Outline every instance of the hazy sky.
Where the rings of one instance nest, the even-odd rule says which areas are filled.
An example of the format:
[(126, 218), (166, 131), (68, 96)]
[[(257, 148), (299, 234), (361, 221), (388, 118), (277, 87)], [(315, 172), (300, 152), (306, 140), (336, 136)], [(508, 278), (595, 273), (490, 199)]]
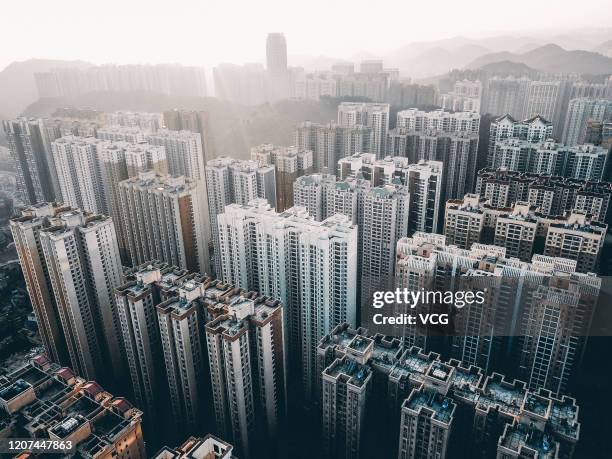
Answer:
[(393, 1), (359, 0), (173, 0), (3, 0), (0, 12), (0, 69), (14, 60), (33, 58), (82, 59), (97, 63), (145, 63), (176, 62), (209, 66), (219, 62), (240, 62), (264, 60), (266, 32), (283, 31), (287, 37), (290, 54), (305, 54), (344, 57), (361, 50), (377, 53), (397, 48), (412, 41), (446, 38), (458, 35), (479, 36), (542, 28), (604, 27), (612, 24), (612, 0), (511, 0), (507, 2), (496, 2), (489, 0), (397, 0)]

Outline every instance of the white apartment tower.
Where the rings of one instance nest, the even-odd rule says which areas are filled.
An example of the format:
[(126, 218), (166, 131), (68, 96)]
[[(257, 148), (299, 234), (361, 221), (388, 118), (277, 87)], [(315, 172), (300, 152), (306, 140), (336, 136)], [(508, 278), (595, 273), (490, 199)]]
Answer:
[(275, 167), (276, 189), (276, 211), (281, 212), (289, 208), (293, 207), (293, 189), (295, 180), (299, 177), (311, 173), (313, 169), (313, 153), (311, 150), (300, 148), (294, 146), (286, 147), (275, 147), (270, 144), (262, 144), (251, 149), (251, 159), (258, 162), (261, 167), (272, 165)]
[(612, 101), (603, 99), (584, 98), (570, 99), (564, 126), (562, 141), (566, 146), (572, 146), (585, 143), (587, 123), (589, 120), (602, 122), (608, 119), (612, 116)]
[(359, 153), (372, 152), (372, 137), (373, 127), (361, 125), (347, 126), (342, 126), (334, 122), (320, 124), (308, 121), (297, 124), (294, 130), (294, 142), (299, 148), (313, 150), (313, 171), (331, 174), (335, 173), (337, 162), (342, 158)]
[(119, 126), (107, 126), (96, 131), (96, 137), (103, 140), (116, 141), (123, 141), (131, 143), (138, 143), (146, 141), (146, 133), (137, 127)]
[(380, 186), (388, 184), (400, 184), (406, 186), (411, 194), (409, 228), (409, 232), (420, 231), (428, 231), (437, 232), (443, 210), (443, 190), (444, 166), (441, 161), (421, 160), (414, 164), (406, 157), (386, 157), (382, 159), (377, 159), (371, 154), (362, 154), (341, 159), (338, 164), (338, 172), (341, 180), (351, 179), (366, 180), (370, 182), (371, 186)]
[(174, 131), (162, 129), (153, 134), (148, 135), (146, 139), (149, 144), (161, 146), (165, 148), (168, 171), (169, 175), (182, 175), (193, 180), (199, 180), (204, 181), (205, 173), (204, 159), (202, 149), (201, 136), (197, 133), (193, 133), (189, 131)]
[[(109, 217), (85, 213), (77, 209), (63, 209), (51, 217), (39, 234), (40, 244), (49, 276), (50, 285), (55, 299), (68, 349), (72, 369), (88, 378), (112, 382), (112, 376), (123, 375), (123, 348), (120, 341), (119, 320), (114, 301), (113, 288), (121, 282), (122, 270), (115, 230), (112, 221)], [(103, 368), (111, 370), (104, 373)]]
[(191, 271), (203, 273), (210, 272), (207, 239), (205, 235), (205, 218), (200, 201), (205, 198), (201, 183), (181, 176), (175, 177), (161, 175), (149, 170), (119, 183), (122, 218), (130, 257), (134, 266), (154, 260), (159, 260)]
[(228, 205), (224, 213), (218, 216), (220, 256), (223, 279), (244, 289), (253, 290), (278, 299), (284, 304), (286, 313), (285, 321), (291, 367), (302, 375), (304, 394), (308, 400), (311, 396), (316, 376), (315, 371), (314, 353), (317, 343), (326, 332), (342, 321), (356, 324), (357, 244), (357, 230), (345, 216), (336, 215), (318, 223), (301, 208), (295, 207), (278, 215), (262, 200), (255, 200), (248, 206)]
[(488, 164), (491, 165), (494, 152), (497, 144), (506, 139), (513, 138), (526, 141), (531, 143), (544, 142), (552, 138), (553, 124), (541, 116), (537, 116), (523, 121), (518, 121), (509, 114), (504, 114), (495, 119), (490, 126), (490, 130), (488, 152)]
[(276, 207), (276, 176), (275, 166), (255, 161), (245, 161), (222, 156), (208, 162), (206, 169), (206, 183), (208, 191), (208, 203), (213, 245), (215, 250), (214, 267), (217, 275), (221, 276), (221, 268), (218, 257), (218, 239), (217, 216), (224, 212), (225, 206), (234, 203), (246, 205), (255, 198), (265, 198), (272, 207)]
[(107, 212), (104, 200), (104, 192), (102, 188), (102, 180), (97, 155), (97, 144), (102, 141), (94, 138), (85, 138), (70, 136), (55, 140), (52, 144), (52, 149), (62, 196), (65, 203), (71, 206), (88, 212), (99, 213)]
[(358, 222), (359, 231), (360, 257), (361, 300), (362, 314), (366, 310), (367, 305), (371, 305), (374, 292), (392, 289), (395, 264), (395, 246), (398, 240), (408, 235), (408, 221), (410, 202), (410, 195), (406, 187), (398, 185), (386, 185), (378, 187), (371, 188), (364, 196), (363, 210)]
[(227, 438), (231, 438), (242, 457), (249, 457), (255, 451), (264, 451), (273, 455), (274, 449), (268, 439), (278, 437), (285, 405), (285, 375), (283, 321), (283, 309), (277, 301), (251, 295), (232, 298), (224, 313), (206, 324), (205, 328), (216, 419), (218, 431)]
[(380, 158), (384, 157), (386, 153), (387, 134), (389, 129), (389, 105), (377, 103), (362, 103), (342, 102), (338, 107), (338, 125), (346, 127), (352, 127), (360, 125), (372, 128), (371, 147), (370, 151)]

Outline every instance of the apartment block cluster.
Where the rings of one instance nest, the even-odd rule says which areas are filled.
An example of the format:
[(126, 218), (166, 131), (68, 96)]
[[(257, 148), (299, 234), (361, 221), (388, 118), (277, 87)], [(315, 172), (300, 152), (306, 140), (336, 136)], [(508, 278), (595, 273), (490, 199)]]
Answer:
[[(450, 291), (483, 291), (483, 301), (476, 309), (470, 307), (454, 312), (454, 331), (450, 348), (437, 348), (466, 364), (476, 365), (488, 371), (496, 371), (523, 379), (529, 389), (546, 388), (557, 394), (563, 393), (580, 375), (577, 370), (603, 281), (596, 274), (580, 272), (578, 262), (568, 258), (551, 255), (535, 255), (527, 262), (514, 257), (504, 246), (475, 243), (468, 249), (455, 245), (447, 236), (417, 232), (411, 238), (403, 238), (398, 241), (395, 287), (399, 288)], [(397, 333), (406, 343), (430, 350), (440, 345), (423, 327), (406, 326)], [(450, 313), (449, 307), (424, 304), (422, 309)]]
[(535, 252), (575, 260), (578, 264), (578, 270), (582, 272), (597, 272), (598, 265), (607, 230), (607, 224), (592, 220), (589, 214), (581, 212), (567, 212), (561, 215), (548, 216), (539, 212), (536, 206), (523, 201), (517, 201), (510, 207), (492, 207), (487, 200), (476, 194), (466, 194), (462, 200), (448, 200), (446, 205), (444, 233), (449, 243), (468, 250), (474, 243), (485, 243), (507, 248), (507, 255), (528, 262)]
[(562, 215), (567, 211), (589, 214), (593, 220), (609, 224), (610, 197), (612, 193), (612, 183), (605, 181), (595, 181), (581, 180), (557, 176), (509, 171), (505, 168), (493, 169), (485, 169), (478, 170), (475, 192), (489, 202), (491, 206), (498, 208), (510, 207), (518, 201), (526, 202), (538, 208), (539, 212), (546, 216), (550, 217)]
[(115, 295), (136, 403), (153, 419), (162, 418), (168, 393), (171, 415), (172, 429), (181, 436), (186, 432), (195, 432), (210, 423), (210, 411), (214, 412), (215, 425), (211, 427), (224, 438), (230, 440), (243, 458), (255, 451), (270, 451), (279, 434), (285, 413), (285, 352), (283, 330), (283, 309), (278, 301), (199, 274), (157, 262), (133, 270), (127, 283), (116, 287)]
[[(472, 457), (571, 457), (579, 436), (578, 408), (574, 399), (566, 396), (558, 397), (545, 389), (529, 390), (523, 381), (509, 380), (495, 372), (488, 376), (477, 366), (464, 364), (454, 359), (443, 361), (437, 353), (426, 353), (416, 347), (405, 347), (398, 338), (391, 339), (381, 335), (369, 336), (364, 328), (355, 329), (343, 324), (337, 327), (317, 347), (318, 364), (322, 370), (321, 393), (323, 433), (325, 451), (331, 457), (370, 457), (374, 454), (381, 457), (416, 458), (447, 457), (451, 451), (464, 451)], [(384, 425), (378, 421), (382, 418), (387, 420)]]
[(480, 118), (478, 114), (466, 112), (452, 113), (440, 110), (429, 112), (413, 109), (400, 111), (397, 115), (396, 128), (389, 130), (389, 104), (354, 103), (342, 102), (338, 109), (338, 122), (325, 125), (307, 122), (297, 125), (294, 131), (294, 142), (301, 148), (308, 149), (313, 152), (315, 171), (330, 174), (341, 174), (335, 169), (348, 158), (363, 153), (371, 153), (381, 160), (389, 156), (406, 158), (411, 163), (416, 163), (420, 160), (442, 162), (445, 182), (444, 192), (446, 198), (459, 197), (473, 189), (478, 158), (478, 138)]
[[(44, 266), (23, 266), (38, 269), (38, 277), (28, 278), (29, 290), (43, 293), (42, 279), (52, 277), (53, 297), (35, 306), (37, 316), (47, 319), (46, 348), (52, 350), (74, 343), (75, 347), (69, 349), (69, 358), (53, 356), (54, 360), (79, 368), (88, 379), (87, 383), (75, 377), (69, 369), (53, 364), (52, 378), (62, 377), (75, 389), (65, 389), (53, 379), (48, 381), (37, 371), (26, 368), (0, 382), (0, 398), (6, 411), (5, 428), (14, 427), (23, 417), (32, 423), (14, 432), (33, 437), (54, 438), (54, 424), (49, 424), (47, 411), (60, 418), (56, 424), (66, 430), (59, 439), (72, 439), (79, 448), (99, 444), (120, 451), (127, 437), (118, 437), (136, 428), (142, 451), (136, 451), (129, 457), (146, 457), (139, 425), (141, 416), (151, 420), (146, 430), (150, 444), (155, 444), (155, 438), (181, 438), (188, 432), (199, 432), (204, 427), (209, 427), (232, 442), (242, 458), (256, 451), (272, 454), (285, 412), (285, 343), (283, 333), (283, 311), (278, 301), (162, 262), (153, 262), (134, 269), (127, 275), (127, 282), (118, 279), (112, 291), (96, 304), (85, 302), (98, 291), (86, 284), (81, 287), (75, 280), (86, 279), (92, 274), (75, 272), (76, 265), (64, 266), (64, 277), (56, 280), (52, 276), (61, 265), (60, 261), (47, 259)], [(101, 381), (125, 390), (126, 385), (117, 383), (129, 374), (134, 401), (143, 411), (133, 410), (124, 400), (115, 402), (95, 381)], [(105, 344), (119, 346), (110, 355), (125, 360), (127, 368), (116, 374), (96, 353), (103, 352)], [(130, 424), (94, 405), (97, 400), (112, 413), (115, 407), (125, 410), (117, 414), (136, 413), (134, 422)], [(72, 291), (58, 292), (55, 288), (72, 280)], [(112, 311), (115, 315), (109, 326), (101, 316)], [(91, 401), (76, 390), (92, 388)], [(40, 407), (30, 405), (38, 396)], [(165, 419), (164, 412), (171, 412), (174, 417)], [(85, 255), (94, 260), (100, 260), (95, 254)], [(215, 424), (211, 425), (211, 409), (214, 413)], [(45, 357), (40, 356), (35, 361), (48, 362)], [(78, 247), (69, 249), (68, 254), (79, 251)], [(38, 415), (45, 423), (35, 422)], [(101, 335), (107, 341), (96, 341)], [(15, 415), (26, 404), (25, 411)], [(68, 396), (76, 399), (69, 404)], [(110, 436), (110, 445), (104, 435)]]
[(502, 167), (511, 171), (532, 173), (542, 175), (557, 175), (580, 180), (604, 180), (608, 173), (609, 165), (609, 149), (591, 144), (578, 145), (571, 147), (555, 142), (551, 139), (552, 124), (538, 116), (524, 121), (517, 121), (506, 115), (495, 120), (491, 125), (491, 132), (489, 148), (489, 165), (494, 168)]

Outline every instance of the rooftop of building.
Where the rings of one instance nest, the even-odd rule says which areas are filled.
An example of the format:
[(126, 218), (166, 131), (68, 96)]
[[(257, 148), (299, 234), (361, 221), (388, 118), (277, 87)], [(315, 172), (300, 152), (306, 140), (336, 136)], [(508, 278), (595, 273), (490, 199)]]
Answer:
[(558, 444), (553, 437), (537, 429), (522, 423), (514, 423), (512, 424), (507, 424), (503, 433), (499, 440), (498, 444), (512, 451), (525, 454), (525, 450), (529, 450), (535, 453), (533, 457), (544, 459), (553, 459), (557, 457), (558, 449)]
[(130, 187), (168, 194), (179, 194), (186, 191), (190, 191), (196, 187), (196, 183), (188, 177), (182, 176), (175, 176), (165, 175), (152, 171), (147, 171), (138, 173), (138, 176), (131, 177), (120, 182), (120, 185), (124, 187)]
[[(8, 375), (0, 378), (0, 393), (2, 397), (11, 397), (11, 414), (0, 408), (0, 421), (3, 425), (20, 432), (22, 436), (28, 432), (37, 438), (48, 438), (52, 434), (60, 438), (66, 438), (83, 426), (87, 425), (87, 432), (82, 440), (78, 440), (77, 450), (82, 457), (91, 457), (109, 446), (135, 422), (140, 422), (141, 412), (130, 405), (125, 399), (115, 398), (96, 383), (79, 378), (66, 368), (62, 368), (42, 356), (36, 356), (27, 365)], [(23, 388), (32, 390), (31, 395), (23, 396)]]
[[(351, 349), (363, 350), (372, 345), (370, 357), (363, 365), (375, 372), (380, 372), (394, 380), (408, 379), (415, 387), (424, 385), (420, 395), (407, 399), (406, 403), (414, 408), (432, 403), (429, 407), (444, 417), (448, 413), (440, 410), (446, 396), (450, 399), (457, 398), (483, 412), (496, 409), (511, 418), (517, 419), (522, 416), (541, 419), (549, 426), (556, 435), (561, 435), (572, 441), (578, 440), (580, 426), (577, 421), (578, 409), (573, 398), (564, 396), (560, 399), (555, 398), (550, 392), (543, 390), (536, 392), (528, 390), (525, 383), (517, 380), (507, 381), (504, 376), (495, 373), (485, 378), (485, 371), (475, 366), (466, 367), (454, 358), (444, 363), (437, 353), (424, 353), (418, 347), (402, 348), (399, 340), (382, 337), (381, 335), (368, 336), (366, 330), (362, 328), (355, 330), (344, 324), (337, 327), (319, 342), (318, 349), (319, 354), (333, 351), (334, 361), (326, 370), (326, 375), (335, 376), (345, 373), (350, 360), (354, 362), (351, 368), (362, 368), (352, 357)], [(435, 388), (439, 387), (450, 388), (447, 396)], [(428, 393), (432, 391), (439, 394), (430, 401)], [(447, 408), (454, 405), (455, 401), (450, 400)], [(431, 387), (431, 381), (439, 381), (435, 385)]]
[(211, 434), (209, 434), (204, 437), (189, 437), (183, 444), (176, 448), (164, 447), (153, 456), (153, 459), (188, 459), (192, 458), (223, 459), (230, 459), (232, 456), (232, 445)]
[(421, 415), (425, 415), (445, 424), (450, 424), (457, 404), (452, 399), (445, 396), (434, 390), (429, 390), (422, 387), (413, 390), (403, 404), (404, 408), (417, 412), (421, 411)]
[(323, 374), (331, 377), (335, 379), (344, 379), (349, 384), (357, 387), (361, 387), (369, 381), (371, 373), (371, 369), (366, 365), (362, 365), (351, 359), (344, 358), (342, 359), (337, 359), (329, 366), (324, 370)]

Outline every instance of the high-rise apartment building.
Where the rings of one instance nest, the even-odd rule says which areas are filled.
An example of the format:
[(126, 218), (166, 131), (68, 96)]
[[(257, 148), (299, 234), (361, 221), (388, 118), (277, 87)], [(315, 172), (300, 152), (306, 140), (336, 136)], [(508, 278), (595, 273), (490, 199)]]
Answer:
[[(448, 453), (451, 430), (457, 404), (447, 398), (444, 393), (432, 391), (428, 385), (424, 384), (413, 389), (402, 405), (398, 458), (405, 459), (420, 458), (424, 459), (437, 456), (446, 457)], [(432, 371), (432, 377), (434, 372), (442, 378), (447, 367), (441, 365)]]
[(488, 158), (489, 165), (491, 164), (492, 158), (497, 144), (506, 139), (515, 139), (524, 140), (533, 143), (546, 141), (552, 138), (553, 124), (540, 116), (536, 116), (530, 119), (519, 121), (508, 113), (500, 116), (491, 122), (489, 135)]
[(122, 217), (131, 263), (135, 266), (154, 260), (159, 260), (191, 271), (205, 273), (210, 272), (205, 220), (207, 216), (203, 214), (201, 200), (206, 198), (202, 190), (203, 183), (182, 176), (172, 177), (158, 174), (154, 171), (147, 171), (119, 183), (119, 191)]
[(527, 87), (524, 111), (521, 118), (530, 118), (540, 116), (552, 122), (553, 128), (552, 134), (555, 139), (559, 140), (561, 136), (565, 113), (563, 113), (564, 109), (567, 105), (567, 100), (568, 82), (558, 80), (556, 81), (531, 81)]
[(570, 100), (566, 117), (562, 140), (565, 145), (572, 146), (582, 144), (586, 142), (587, 134), (587, 126), (588, 122), (596, 121), (602, 122), (612, 118), (612, 100), (585, 98), (578, 98)]
[(311, 150), (306, 150), (295, 147), (275, 147), (270, 144), (263, 144), (259, 146), (251, 148), (251, 159), (258, 162), (261, 167), (272, 165), (275, 167), (276, 191), (276, 211), (280, 212), (293, 207), (293, 194), (294, 183), (298, 177), (310, 174), (313, 169), (313, 156)]
[(214, 150), (210, 136), (209, 119), (208, 112), (202, 111), (173, 109), (175, 110), (164, 111), (163, 116), (164, 125), (168, 130), (179, 131), (185, 130), (200, 134), (204, 160), (205, 165), (215, 157)]
[(336, 85), (336, 97), (345, 97), (366, 98), (375, 103), (382, 103), (387, 101), (389, 92), (389, 88), (391, 79), (389, 74), (384, 71), (380, 73), (356, 73), (335, 75)]
[(287, 71), (287, 46), (285, 36), (281, 33), (271, 33), (267, 35), (266, 48), (266, 69), (272, 73), (281, 73)]
[(456, 81), (454, 85), (453, 91), (439, 96), (439, 101), (438, 105), (444, 110), (457, 111), (462, 111), (480, 113), (481, 109), (482, 91), (482, 83), (478, 80), (473, 81), (465, 79)]
[(449, 245), (454, 245), (460, 248), (466, 249), (470, 249), (474, 243), (478, 243), (485, 237), (483, 233), (485, 229), (485, 218), (486, 214), (485, 209), (486, 201), (478, 195), (468, 194), (461, 200), (449, 200), (446, 204), (444, 234)]
[(389, 128), (389, 105), (377, 103), (362, 103), (342, 102), (338, 107), (338, 125), (346, 127), (353, 127), (359, 125), (370, 127), (372, 131), (370, 147), (370, 151), (375, 154), (380, 158), (385, 157), (386, 149), (387, 135)]
[(289, 363), (292, 369), (302, 376), (303, 395), (310, 400), (316, 379), (314, 364), (314, 351), (317, 343), (333, 326), (344, 321), (357, 323), (357, 298), (355, 288), (357, 281), (357, 229), (347, 217), (338, 215), (317, 223), (301, 208), (296, 207), (280, 214), (275, 213), (265, 201), (257, 200), (247, 206), (234, 204), (226, 207), (224, 213), (218, 216), (220, 263), (224, 280), (244, 289), (253, 290), (278, 299), (283, 303), (286, 313), (285, 320), (288, 349)]
[(372, 186), (379, 186), (398, 183), (407, 187), (410, 194), (409, 232), (420, 231), (429, 231), (436, 232), (441, 220), (443, 200), (443, 175), (444, 171), (442, 162), (421, 160), (416, 163), (411, 164), (408, 158), (399, 156), (376, 159), (373, 154), (362, 154), (341, 159), (338, 164), (338, 177), (342, 180), (359, 178), (370, 181)]
[(360, 278), (362, 318), (367, 307), (372, 304), (374, 292), (387, 290), (391, 289), (393, 283), (395, 263), (395, 252), (394, 248), (398, 240), (408, 234), (408, 221), (410, 209), (410, 195), (407, 187), (400, 185), (384, 185), (372, 188), (363, 196), (363, 210), (358, 223), (359, 230)]
[(151, 145), (144, 143), (133, 144), (125, 142), (116, 142), (100, 141), (96, 146), (98, 169), (101, 180), (101, 186), (104, 203), (103, 212), (111, 216), (115, 224), (122, 260), (127, 266), (129, 260), (127, 236), (125, 232), (126, 224), (123, 220), (124, 215), (121, 211), (120, 188), (120, 182), (130, 177), (136, 177), (139, 173), (151, 170), (163, 174), (168, 174), (166, 156), (164, 147)]
[(336, 173), (336, 165), (340, 159), (359, 153), (372, 152), (372, 127), (360, 125), (352, 126), (341, 126), (333, 121), (327, 124), (320, 124), (307, 121), (297, 124), (294, 130), (294, 142), (299, 148), (311, 150), (313, 154), (313, 171), (332, 174)]
[(47, 354), (52, 360), (63, 365), (70, 365), (70, 358), (59, 309), (53, 293), (47, 265), (41, 246), (40, 233), (45, 227), (49, 226), (49, 218), (53, 218), (59, 212), (69, 210), (69, 207), (59, 205), (39, 204), (25, 208), (21, 211), (21, 215), (14, 218), (10, 221), (10, 226), (17, 253), (34, 313), (37, 319), (38, 329)]
[(525, 99), (530, 80), (525, 77), (501, 77), (495, 76), (487, 80), (485, 94), (481, 113), (487, 113), (493, 116), (498, 116), (509, 115), (515, 119), (519, 119), (523, 116)]
[(168, 172), (164, 146), (157, 146), (144, 143), (133, 144), (122, 141), (106, 141), (90, 137), (64, 136), (52, 142), (51, 146), (57, 171), (57, 175), (64, 202), (69, 205), (85, 211), (110, 215), (115, 223), (122, 258), (127, 264), (127, 241), (119, 197), (119, 183), (127, 178), (136, 176), (141, 172), (151, 170), (163, 174)]
[(278, 301), (259, 297), (254, 294), (233, 299), (222, 314), (206, 324), (206, 336), (217, 429), (225, 438), (230, 438), (242, 457), (248, 458), (257, 451), (275, 454), (275, 448), (268, 439), (278, 439), (286, 406), (285, 393), (285, 355), (283, 329), (283, 309)]
[(469, 112), (450, 113), (441, 110), (426, 112), (415, 109), (398, 111), (396, 128), (389, 132), (387, 144), (389, 154), (393, 156), (402, 156), (408, 158), (409, 162), (415, 163), (420, 160), (435, 161), (441, 161), (443, 165), (444, 196), (442, 200), (460, 196), (472, 189), (474, 183), (478, 149), (478, 136), (480, 121), (480, 114)]
[(363, 198), (372, 186), (368, 180), (348, 178), (339, 182), (334, 175), (314, 174), (308, 176), (304, 176), (296, 180), (294, 192), (295, 205), (306, 209), (309, 215), (320, 221), (337, 214), (345, 215), (355, 224), (359, 223), (363, 213)]
[(584, 214), (572, 213), (566, 218), (551, 222), (546, 235), (544, 250), (544, 255), (571, 259), (576, 261), (577, 265), (576, 270), (580, 272), (596, 272), (603, 248), (607, 225), (589, 221)]
[(285, 37), (282, 33), (271, 33), (267, 35), (266, 46), (266, 70), (268, 78), (267, 85), (267, 96), (270, 101), (276, 101), (288, 98), (291, 92), (290, 75), (287, 66), (287, 45)]
[[(83, 212), (77, 209), (50, 204), (43, 204), (24, 210), (21, 216), (11, 221), (28, 284), (28, 289), (41, 325), (41, 332), (52, 356), (63, 362), (65, 358), (64, 349), (66, 349), (71, 366), (90, 379), (106, 380), (112, 384), (114, 377), (123, 373), (123, 349), (118, 339), (119, 325), (112, 290), (121, 280), (122, 271), (116, 235), (112, 220), (108, 217)], [(61, 331), (56, 328), (61, 324)]]
[(141, 459), (149, 457), (146, 451), (141, 423), (143, 419), (142, 412), (130, 404), (125, 398), (113, 396), (96, 382), (74, 374), (72, 370), (49, 361), (43, 353), (34, 357), (24, 366), (0, 378), (0, 412), (3, 416), (3, 434), (9, 438), (26, 437), (34, 443), (38, 441), (62, 442), (66, 449), (56, 453), (63, 456), (98, 457), (102, 458), (115, 457)]
[[(347, 216), (355, 223), (353, 216), (357, 216), (356, 207), (351, 206), (346, 209), (343, 209), (330, 215), (327, 211), (331, 208), (336, 210), (336, 206), (331, 205), (329, 209), (327, 204), (334, 197), (327, 197), (331, 190), (336, 187), (337, 182), (335, 175), (321, 174), (314, 174), (300, 177), (295, 181), (294, 188), (294, 205), (305, 208), (309, 215), (313, 217), (317, 221), (322, 221), (329, 216), (339, 213)], [(351, 197), (350, 201), (356, 203), (355, 194), (348, 186)]]
[(174, 418), (177, 431), (195, 431), (205, 420), (207, 370), (205, 339), (203, 327), (207, 320), (205, 312), (197, 300), (202, 295), (204, 287), (204, 279), (195, 273), (178, 286), (177, 294), (160, 303), (156, 307), (167, 381), (167, 390), (170, 397), (171, 412)]
[(205, 162), (200, 134), (188, 131), (172, 131), (163, 129), (147, 136), (147, 142), (152, 145), (159, 145), (165, 148), (169, 174), (174, 176), (181, 175), (196, 181), (205, 181)]
[(322, 396), (321, 400), (323, 417), (324, 452), (326, 457), (360, 458), (361, 442), (366, 432), (366, 408), (368, 392), (374, 384), (372, 370), (367, 366), (346, 358), (336, 360), (322, 372)]
[[(245, 205), (257, 198), (263, 198), (273, 207), (277, 207), (277, 196), (276, 167), (270, 163), (252, 160), (239, 160), (222, 156), (209, 162), (206, 167), (206, 184), (208, 192), (208, 205), (212, 237), (212, 241), (214, 248), (214, 266), (217, 276), (221, 275), (218, 253), (218, 239), (217, 216), (222, 213), (227, 205), (234, 203)], [(287, 185), (285, 180), (283, 185)]]
[(41, 119), (39, 123), (41, 130), (45, 150), (49, 161), (49, 167), (55, 195), (55, 200), (59, 202), (62, 201), (61, 191), (60, 187), (53, 155), (52, 146), (53, 141), (65, 136), (96, 137), (97, 130), (106, 125), (106, 115), (96, 112), (86, 114), (78, 112), (72, 113), (68, 113), (66, 108), (66, 113), (57, 110), (62, 116)]
[(405, 81), (390, 81), (388, 93), (388, 101), (391, 105), (403, 107), (430, 107), (436, 105), (438, 89), (435, 85), (422, 85)]
[(33, 119), (21, 118), (2, 122), (7, 139), (10, 153), (15, 165), (17, 190), (21, 193), (25, 202), (31, 204), (43, 202), (53, 202), (56, 196), (57, 180), (51, 152), (45, 148), (45, 138), (41, 129), (41, 121)]
[[(146, 143), (139, 143), (135, 144), (119, 144), (124, 149), (125, 163), (127, 171), (127, 177), (134, 177), (143, 172), (151, 170), (163, 175), (169, 174), (168, 163), (165, 147)], [(98, 144), (99, 154), (103, 163), (108, 161), (104, 152), (108, 151), (106, 144)], [(112, 149), (113, 144), (109, 145)]]
[(323, 97), (336, 97), (337, 91), (337, 80), (330, 73), (316, 73), (305, 75), (293, 82), (291, 95), (292, 99), (303, 100), (310, 100), (319, 101)]
[(418, 132), (437, 131), (447, 133), (459, 133), (478, 134), (480, 125), (480, 117), (477, 113), (465, 112), (452, 113), (444, 110), (436, 110), (428, 112), (412, 108), (398, 112), (397, 117), (396, 127)]
[[(312, 175), (299, 178), (295, 186), (295, 204), (305, 207), (316, 219), (325, 219), (337, 214), (345, 215), (358, 227), (357, 270), (360, 281), (356, 286), (358, 297), (363, 308), (371, 303), (373, 292), (385, 289), (391, 285), (394, 271), (394, 249), (396, 241), (409, 233), (409, 221), (412, 197), (407, 186), (402, 185), (400, 180), (394, 180), (387, 184), (374, 185), (368, 180), (349, 178), (343, 181), (336, 181), (334, 176), (326, 175)], [(415, 220), (415, 225), (428, 226), (428, 214), (438, 212), (434, 209), (436, 202), (429, 202), (429, 208), (422, 209), (419, 202), (414, 206), (414, 215), (420, 219)], [(413, 182), (419, 182), (416, 178), (412, 177)]]
[[(155, 424), (158, 429), (168, 429), (178, 435), (213, 427), (216, 419), (217, 431), (231, 437), (244, 456), (253, 451), (275, 452), (273, 446), (279, 437), (285, 412), (285, 351), (282, 308), (277, 300), (238, 288), (231, 284), (157, 261), (143, 264), (127, 274), (127, 282), (115, 290), (133, 391), (137, 402), (147, 414), (161, 416), (168, 408), (173, 417)], [(215, 417), (209, 416), (213, 408)]]
[(295, 205), (303, 206), (317, 219), (322, 220), (338, 213), (348, 216), (358, 227), (358, 244), (357, 259), (360, 282), (357, 286), (357, 292), (363, 312), (372, 299), (373, 292), (389, 289), (394, 273), (394, 247), (398, 239), (420, 228), (437, 228), (439, 201), (439, 166), (433, 162), (402, 166), (402, 161), (394, 165), (389, 157), (387, 162), (375, 160), (373, 155), (363, 155), (350, 158), (361, 164), (351, 170), (351, 165), (346, 162), (341, 168), (347, 176), (345, 180), (337, 182), (334, 176), (324, 175), (312, 175), (299, 178), (295, 186)]
[[(164, 402), (167, 398), (164, 359), (156, 307), (160, 303), (174, 297), (181, 283), (188, 279), (189, 272), (158, 262), (151, 262), (137, 268), (127, 276), (127, 282), (116, 287), (114, 292), (121, 329), (121, 337), (123, 341), (132, 387), (134, 402), (143, 410), (147, 417), (159, 419), (165, 407)], [(160, 419), (156, 424), (158, 428), (164, 424)], [(159, 428), (151, 431), (159, 434)]]
[(68, 136), (55, 140), (52, 144), (52, 150), (62, 197), (65, 203), (71, 206), (88, 212), (99, 213), (108, 212), (104, 198), (104, 193), (97, 154), (97, 144), (103, 141), (97, 139)]

